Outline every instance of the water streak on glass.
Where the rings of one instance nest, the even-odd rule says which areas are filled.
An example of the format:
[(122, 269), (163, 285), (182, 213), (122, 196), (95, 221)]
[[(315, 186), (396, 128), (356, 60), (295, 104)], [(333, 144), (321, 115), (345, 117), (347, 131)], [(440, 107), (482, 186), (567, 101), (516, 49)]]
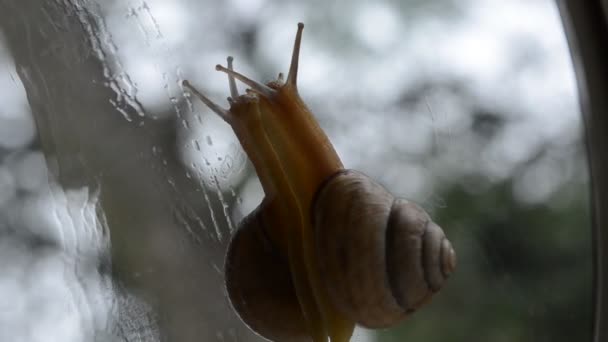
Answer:
[(134, 120), (124, 107), (127, 106), (134, 110), (142, 118), (145, 114), (145, 110), (141, 104), (137, 99), (137, 88), (125, 71), (120, 61), (112, 55), (108, 56), (107, 50), (112, 54), (116, 53), (119, 50), (113, 42), (110, 34), (108, 33), (105, 21), (101, 16), (95, 13), (99, 8), (99, 4), (93, 4), (93, 9), (77, 0), (72, 0), (71, 3), (84, 29), (88, 36), (93, 51), (102, 64), (103, 68), (103, 73), (107, 81), (107, 85), (116, 92), (116, 98), (109, 100), (128, 122)]

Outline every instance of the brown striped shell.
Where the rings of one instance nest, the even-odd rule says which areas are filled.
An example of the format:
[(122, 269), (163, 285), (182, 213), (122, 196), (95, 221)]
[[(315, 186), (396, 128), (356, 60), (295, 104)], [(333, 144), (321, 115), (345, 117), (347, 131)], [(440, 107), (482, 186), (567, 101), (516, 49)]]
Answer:
[[(331, 177), (320, 186), (313, 205), (312, 220), (321, 276), (333, 305), (353, 322), (369, 328), (384, 328), (394, 325), (426, 303), (443, 285), (456, 266), (455, 252), (439, 226), (433, 222), (427, 213), (416, 204), (393, 196), (385, 188), (362, 173), (352, 170), (344, 170)], [(273, 341), (310, 341), (306, 324), (295, 293), (287, 259), (268, 235), (269, 226), (265, 224), (268, 203), (264, 202), (242, 221), (230, 244), (225, 263), (226, 286), (232, 305), (243, 321), (253, 330), (262, 336)]]
[(312, 212), (321, 272), (330, 298), (338, 309), (358, 324), (371, 328), (389, 327), (399, 321), (428, 301), (433, 294), (439, 290), (456, 265), (456, 257), (453, 249), (440, 227), (432, 221), (427, 213), (417, 205), (402, 199), (395, 199), (387, 190), (367, 176), (356, 171), (345, 170), (328, 179), (317, 195)]
[(267, 234), (264, 223), (264, 211), (266, 202), (262, 202), (258, 208), (242, 220), (237, 231), (232, 238), (226, 255), (225, 266), (225, 275), (226, 289), (233, 307), (243, 321), (255, 332), (272, 341), (310, 341), (305, 320), (302, 314), (294, 288), (287, 260), (280, 253)]

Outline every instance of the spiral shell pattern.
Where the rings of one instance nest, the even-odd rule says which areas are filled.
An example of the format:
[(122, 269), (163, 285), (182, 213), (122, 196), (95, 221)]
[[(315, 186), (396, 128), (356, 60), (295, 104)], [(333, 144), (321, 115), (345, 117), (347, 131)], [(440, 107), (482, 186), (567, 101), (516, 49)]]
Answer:
[(358, 324), (371, 328), (381, 328), (390, 326), (401, 320), (427, 302), (441, 287), (456, 265), (456, 257), (453, 248), (440, 227), (432, 221), (427, 213), (417, 205), (402, 199), (396, 199), (383, 187), (362, 173), (351, 170), (345, 170), (327, 180), (316, 196), (312, 214), (322, 276), (332, 301), (340, 311)]

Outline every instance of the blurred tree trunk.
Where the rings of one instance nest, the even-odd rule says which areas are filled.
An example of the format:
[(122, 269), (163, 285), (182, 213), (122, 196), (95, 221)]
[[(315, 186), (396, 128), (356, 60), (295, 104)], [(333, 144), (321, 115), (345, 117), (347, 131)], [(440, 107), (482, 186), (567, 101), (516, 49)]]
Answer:
[[(120, 282), (153, 305), (159, 314), (162, 334), (167, 341), (212, 341), (228, 331), (255, 339), (250, 333), (233, 328), (243, 326), (231, 311), (224, 294), (223, 277), (217, 269), (221, 269), (228, 235), (226, 219), (222, 216), (219, 229), (225, 234), (220, 244), (212, 237), (215, 229), (209, 215), (211, 209), (221, 214), (221, 204), (215, 193), (209, 193), (210, 203), (205, 203), (201, 186), (186, 175), (176, 156), (175, 120), (155, 120), (147, 116), (128, 122), (110, 102), (117, 94), (105, 84), (109, 81), (104, 75), (104, 63), (95, 52), (92, 44), (98, 29), (98, 19), (79, 1), (0, 0), (0, 24), (24, 86), (38, 129), (40, 141), (52, 173), (64, 188), (88, 187), (100, 192), (100, 212), (107, 220), (112, 246), (112, 271)], [(125, 105), (125, 111), (134, 113), (134, 109)]]

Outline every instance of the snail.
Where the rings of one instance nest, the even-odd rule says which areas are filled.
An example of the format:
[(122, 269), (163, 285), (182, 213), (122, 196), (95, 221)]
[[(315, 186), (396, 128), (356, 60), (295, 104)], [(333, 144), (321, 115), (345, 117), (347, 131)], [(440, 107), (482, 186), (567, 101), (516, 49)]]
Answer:
[[(396, 324), (427, 302), (443, 285), (456, 266), (455, 252), (442, 230), (421, 207), (411, 202), (393, 196), (385, 188), (362, 173), (344, 168), (330, 141), (298, 94), (297, 77), (303, 24), (299, 22), (289, 71), (286, 80), (281, 73), (276, 80), (263, 85), (233, 70), (233, 58), (228, 56), (227, 67), (218, 64), (215, 69), (227, 74), (230, 88), (229, 109), (223, 109), (185, 80), (181, 84), (230, 125), (251, 161), (260, 180), (265, 196), (261, 204), (241, 221), (230, 242), (225, 261), (225, 279), (227, 292), (233, 307), (240, 317), (253, 331), (272, 341), (348, 342), (356, 324), (371, 328), (384, 328)], [(249, 86), (245, 94), (238, 94), (236, 79)]]

